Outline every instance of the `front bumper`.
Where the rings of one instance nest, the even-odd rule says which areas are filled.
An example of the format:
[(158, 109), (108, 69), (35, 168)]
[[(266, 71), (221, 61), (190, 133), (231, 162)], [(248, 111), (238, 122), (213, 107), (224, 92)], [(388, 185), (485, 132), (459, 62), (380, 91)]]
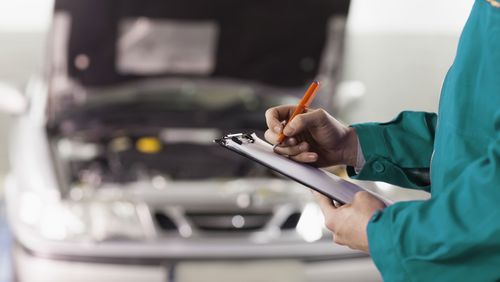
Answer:
[[(40, 256), (30, 252), (18, 245), (13, 252), (16, 277), (18, 282), (68, 282), (106, 281), (135, 282), (143, 281), (154, 282), (164, 282), (215, 281), (219, 282), (232, 281), (271, 281), (275, 282), (286, 281), (298, 281), (323, 282), (335, 280), (340, 282), (357, 281), (382, 281), (370, 258), (366, 256), (356, 257), (332, 258), (328, 260), (304, 261), (287, 258), (259, 260), (254, 259), (232, 260), (225, 259), (179, 260), (162, 260), (148, 261), (123, 258), (119, 261), (91, 261), (65, 260), (61, 257), (56, 259)], [(256, 280), (264, 276), (266, 280)]]

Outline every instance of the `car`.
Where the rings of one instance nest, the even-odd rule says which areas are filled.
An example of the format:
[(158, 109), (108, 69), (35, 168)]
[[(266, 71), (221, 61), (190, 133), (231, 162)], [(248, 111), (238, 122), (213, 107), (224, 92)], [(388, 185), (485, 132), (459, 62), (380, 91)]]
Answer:
[[(14, 267), (18, 281), (200, 281), (329, 281), (334, 277), (339, 281), (379, 281), (380, 277), (368, 256), (333, 243), (324, 226), (320, 210), (304, 187), (235, 154), (225, 151), (211, 141), (233, 132), (255, 132), (261, 135), (265, 129), (264, 111), (271, 106), (296, 102), (308, 80), (320, 78), (324, 86), (318, 104), (329, 108), (341, 70), (343, 34), (349, 2), (321, 0), (290, 3), (255, 1), (238, 5), (228, 1), (123, 1), (56, 0), (45, 71), (31, 81), (24, 96), (10, 100), (11, 110), (19, 113), (11, 126), (10, 151), (11, 170), (6, 179), (6, 202), (8, 218), (16, 243), (14, 247)], [(305, 8), (318, 12), (309, 16), (302, 15)]]

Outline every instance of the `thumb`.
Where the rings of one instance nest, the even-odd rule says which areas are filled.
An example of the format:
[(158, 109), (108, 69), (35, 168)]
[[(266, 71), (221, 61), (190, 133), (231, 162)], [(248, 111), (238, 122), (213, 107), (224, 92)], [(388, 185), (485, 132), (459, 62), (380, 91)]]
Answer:
[(287, 136), (292, 136), (298, 134), (302, 132), (308, 128), (320, 127), (321, 126), (326, 125), (329, 115), (327, 112), (322, 109), (318, 109), (310, 111), (298, 115), (289, 122), (285, 127), (283, 133)]

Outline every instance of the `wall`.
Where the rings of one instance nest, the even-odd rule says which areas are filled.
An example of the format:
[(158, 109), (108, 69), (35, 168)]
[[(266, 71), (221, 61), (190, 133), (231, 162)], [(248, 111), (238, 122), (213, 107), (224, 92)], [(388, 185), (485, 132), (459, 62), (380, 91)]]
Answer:
[[(10, 83), (21, 89), (25, 87), (26, 83), (31, 75), (39, 69), (43, 57), (42, 52), (44, 44), (44, 35), (40, 33), (25, 32), (21, 33), (12, 33), (0, 32), (0, 80)], [(0, 178), (5, 172), (7, 165), (7, 153), (8, 125), (10, 117), (4, 113), (0, 113)]]
[(341, 116), (346, 122), (387, 121), (405, 109), (429, 111), (437, 111), (439, 96), (442, 82), (453, 61), (459, 36), (473, 4), (474, 0), (425, 0), (413, 1), (391, 0), (353, 0), (349, 19), (345, 63), (345, 80), (358, 80), (366, 86), (366, 94), (356, 105), (342, 111)]
[[(31, 74), (38, 70), (41, 64), (44, 44), (44, 33), (50, 22), (50, 15), (52, 8), (52, 0), (0, 0), (0, 81), (8, 82), (22, 89), (24, 88)], [(6, 145), (8, 137), (8, 126), (10, 118), (6, 115), (0, 112), (0, 181), (7, 168), (7, 150)]]

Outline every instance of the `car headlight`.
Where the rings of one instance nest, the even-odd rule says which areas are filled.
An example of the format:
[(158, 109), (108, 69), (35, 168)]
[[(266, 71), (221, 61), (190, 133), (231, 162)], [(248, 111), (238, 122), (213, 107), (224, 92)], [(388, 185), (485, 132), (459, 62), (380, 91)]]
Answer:
[(323, 232), (325, 228), (324, 223), (324, 217), (318, 205), (314, 203), (310, 203), (305, 206), (303, 210), (300, 218), (297, 224), (296, 229), (297, 233), (301, 235), (306, 242), (315, 242), (323, 237)]
[(22, 223), (31, 228), (43, 237), (47, 239), (56, 240), (101, 241), (112, 239), (144, 239), (146, 234), (139, 217), (140, 211), (139, 206), (131, 202), (120, 200), (98, 201), (83, 201), (61, 200), (43, 196), (38, 193), (30, 192), (24, 192), (20, 198), (18, 209), (19, 218)]

